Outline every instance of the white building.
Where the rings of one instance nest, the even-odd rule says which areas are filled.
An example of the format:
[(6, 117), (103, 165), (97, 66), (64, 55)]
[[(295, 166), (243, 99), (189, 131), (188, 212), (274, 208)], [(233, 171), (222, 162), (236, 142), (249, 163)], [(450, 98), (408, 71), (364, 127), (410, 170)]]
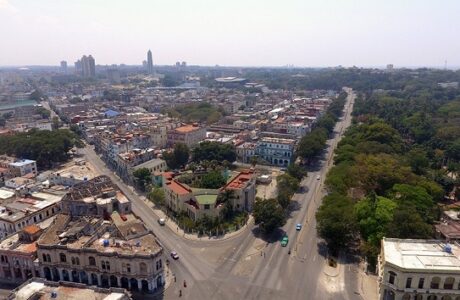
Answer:
[(9, 166), (11, 173), (15, 175), (16, 176), (23, 176), (30, 173), (37, 175), (37, 168), (36, 161), (27, 159), (23, 159), (18, 161), (10, 163)]
[(379, 257), (378, 267), (379, 279), (379, 300), (460, 300), (460, 248), (458, 244), (447, 244), (437, 240), (414, 240), (394, 239), (384, 238), (382, 241), (381, 253)]

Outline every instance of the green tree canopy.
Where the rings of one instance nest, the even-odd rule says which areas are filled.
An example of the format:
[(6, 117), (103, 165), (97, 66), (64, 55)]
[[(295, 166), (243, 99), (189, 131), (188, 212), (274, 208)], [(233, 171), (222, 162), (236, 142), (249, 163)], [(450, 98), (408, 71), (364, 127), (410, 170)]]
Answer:
[(205, 160), (211, 161), (214, 160), (221, 162), (225, 161), (232, 162), (236, 161), (236, 151), (234, 145), (220, 143), (218, 142), (204, 141), (194, 148), (192, 152), (192, 157), (193, 161), (198, 162)]
[(254, 205), (253, 214), (255, 222), (264, 233), (270, 233), (277, 229), (285, 224), (285, 214), (283, 208), (281, 207), (276, 199), (267, 199), (265, 200), (257, 199)]
[(189, 149), (186, 144), (181, 143), (176, 143), (172, 152), (167, 152), (163, 153), (163, 157), (165, 160), (170, 169), (175, 169), (179, 168), (183, 166), (188, 162), (189, 156)]

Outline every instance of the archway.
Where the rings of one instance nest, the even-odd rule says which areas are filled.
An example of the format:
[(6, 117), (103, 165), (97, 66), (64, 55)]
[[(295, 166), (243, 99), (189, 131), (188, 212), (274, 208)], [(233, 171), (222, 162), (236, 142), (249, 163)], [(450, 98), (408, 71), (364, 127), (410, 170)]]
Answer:
[(80, 277), (81, 283), (88, 284), (88, 277), (86, 273), (87, 272), (81, 271), (80, 273)]
[(65, 281), (69, 281), (69, 275), (68, 271), (64, 269), (63, 271), (62, 269), (62, 280)]
[(52, 276), (53, 280), (52, 278), (53, 281), (57, 281), (61, 280), (59, 272), (57, 268), (53, 267), (52, 270)]
[(72, 270), (71, 273), (72, 277), (72, 281), (77, 283), (80, 282), (79, 275), (78, 271), (76, 270)]
[(129, 281), (126, 277), (122, 277), (121, 280), (121, 287), (127, 289), (129, 289)]
[(99, 285), (98, 280), (98, 276), (96, 274), (92, 273), (91, 274), (91, 279), (92, 285), (97, 285), (95, 286)]
[(395, 300), (395, 293), (392, 291), (384, 290), (384, 298), (382, 299), (387, 300)]
[(101, 277), (101, 286), (104, 287), (109, 287), (109, 278), (107, 274), (102, 274)]
[(52, 280), (52, 278), (51, 271), (49, 267), (44, 267), (43, 271), (44, 273), (44, 277), (48, 280)]
[(147, 280), (142, 280), (142, 291), (146, 291), (145, 292), (149, 291), (149, 285)]
[(112, 275), (110, 277), (110, 286), (113, 287), (118, 287), (118, 281), (116, 276)]
[(133, 291), (137, 291), (138, 289), (138, 283), (137, 279), (133, 278), (130, 279), (131, 286), (131, 290)]
[(157, 287), (159, 287), (163, 285), (162, 278), (161, 274), (159, 277), (158, 275), (156, 282), (157, 280)]
[(429, 295), (427, 299), (428, 300), (437, 300), (437, 296), (433, 295)]
[(448, 295), (446, 295), (442, 297), (441, 300), (452, 300), (452, 297)]

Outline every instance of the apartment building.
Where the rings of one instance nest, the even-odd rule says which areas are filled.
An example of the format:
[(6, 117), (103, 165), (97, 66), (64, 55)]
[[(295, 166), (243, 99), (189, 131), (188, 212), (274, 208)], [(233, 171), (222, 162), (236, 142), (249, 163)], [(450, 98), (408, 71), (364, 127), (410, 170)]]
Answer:
[(168, 140), (167, 144), (170, 146), (173, 146), (178, 143), (182, 143), (186, 144), (190, 148), (195, 146), (206, 138), (206, 129), (195, 124), (189, 124), (191, 125), (186, 125), (175, 128), (168, 131), (167, 136)]
[(379, 288), (379, 299), (386, 300), (460, 300), (460, 248), (458, 244), (450, 244), (437, 240), (428, 240), (396, 239), (384, 238), (381, 243), (381, 252), (378, 262)]
[(285, 167), (289, 165), (294, 154), (295, 147), (296, 141), (293, 139), (278, 138), (268, 137), (262, 137), (257, 143), (256, 154), (266, 163), (276, 166), (280, 166)]
[(39, 262), (41, 276), (48, 280), (73, 282), (105, 288), (122, 288), (134, 291), (152, 292), (164, 285), (164, 270), (162, 256), (163, 250), (153, 233), (146, 228), (142, 221), (132, 214), (125, 214), (121, 215), (117, 212), (113, 212), (108, 220), (98, 216), (73, 216), (66, 214), (59, 214), (53, 222), (37, 241), (37, 255)]
[(8, 283), (21, 283), (32, 277), (39, 277), (40, 275), (37, 259), (37, 254), (36, 241), (47, 227), (51, 224), (55, 217), (51, 217), (44, 221), (36, 224), (26, 226), (20, 231), (5, 238), (0, 241), (0, 281)]
[(50, 193), (43, 191), (39, 192), (35, 192), (30, 195), (13, 197), (0, 203), (0, 238), (4, 238), (17, 232), (22, 230), (27, 226), (35, 224), (53, 216), (60, 212), (60, 202), (64, 195)]

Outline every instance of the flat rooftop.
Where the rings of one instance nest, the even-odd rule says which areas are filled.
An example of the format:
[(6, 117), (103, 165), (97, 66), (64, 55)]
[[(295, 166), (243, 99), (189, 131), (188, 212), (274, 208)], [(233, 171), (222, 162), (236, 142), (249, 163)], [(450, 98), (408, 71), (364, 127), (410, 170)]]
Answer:
[(41, 236), (38, 241), (38, 245), (58, 245), (65, 246), (70, 249), (95, 250), (99, 253), (116, 253), (120, 255), (155, 255), (163, 250), (162, 249), (155, 237), (145, 226), (142, 221), (132, 214), (120, 215), (115, 211), (111, 216), (111, 220), (104, 220), (99, 217), (72, 217), (68, 215), (62, 214), (57, 215), (55, 220)]
[[(384, 238), (382, 242), (384, 257), (384, 261), (391, 264), (404, 269), (419, 271), (425, 271), (429, 270), (447, 272), (460, 272), (460, 247), (455, 244), (448, 244), (438, 240), (426, 240), (404, 239), (398, 239)], [(451, 250), (450, 252), (446, 251), (446, 245), (450, 246)]]
[(90, 163), (86, 162), (82, 165), (78, 165), (73, 162), (65, 165), (61, 168), (60, 169), (55, 171), (54, 173), (57, 174), (62, 177), (72, 177), (79, 180), (90, 180), (94, 178), (99, 175), (95, 169)]
[(200, 195), (196, 195), (195, 197), (198, 203), (202, 205), (210, 204), (214, 204), (216, 202), (218, 195), (214, 194), (204, 194)]
[(82, 299), (89, 300), (119, 300), (132, 299), (124, 289), (106, 289), (93, 287), (75, 283), (63, 282), (59, 283), (55, 282), (49, 282), (42, 279), (31, 279), (13, 291), (11, 295), (6, 299), (11, 300), (27, 300), (32, 299), (43, 300), (47, 300), (51, 299), (56, 300), (78, 300)]

